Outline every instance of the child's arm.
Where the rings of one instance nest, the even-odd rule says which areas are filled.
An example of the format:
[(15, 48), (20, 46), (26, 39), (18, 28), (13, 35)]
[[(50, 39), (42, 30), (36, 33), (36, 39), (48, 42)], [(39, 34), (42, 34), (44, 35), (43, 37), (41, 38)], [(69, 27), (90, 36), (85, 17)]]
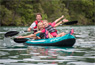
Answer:
[(67, 19), (63, 19), (63, 20), (56, 24), (54, 27), (56, 27), (64, 22), (68, 22), (68, 20)]
[(62, 16), (54, 21), (56, 23), (62, 19), (63, 17), (64, 19), (64, 15), (62, 15)]
[(49, 32), (48, 34), (49, 38), (53, 38), (53, 37)]
[(41, 33), (41, 31), (40, 31), (36, 32), (36, 33), (25, 36), (20, 36), (16, 38), (25, 38), (36, 37), (36, 34)]
[(42, 32), (43, 31), (39, 31), (33, 34), (35, 34), (35, 35)]
[(35, 37), (37, 35), (33, 34), (29, 34), (31, 35), (23, 36), (19, 36), (16, 38), (26, 38)]

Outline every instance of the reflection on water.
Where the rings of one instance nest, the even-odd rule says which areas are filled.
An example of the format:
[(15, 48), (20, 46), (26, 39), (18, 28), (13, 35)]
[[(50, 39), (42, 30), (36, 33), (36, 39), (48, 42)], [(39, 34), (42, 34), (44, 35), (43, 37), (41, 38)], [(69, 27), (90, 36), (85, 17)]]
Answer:
[(27, 27), (1, 27), (0, 30), (0, 65), (94, 65), (95, 63), (95, 26), (75, 26), (75, 27), (73, 26), (69, 27), (71, 26), (67, 26), (65, 27), (57, 27), (57, 28), (59, 32), (63, 32), (63, 31), (67, 33), (73, 28), (75, 32), (74, 36), (76, 37), (76, 42), (74, 46), (72, 47), (74, 48), (65, 47), (61, 47), (45, 46), (28, 46), (28, 47), (23, 45), (22, 43), (20, 44), (16, 43), (10, 38), (4, 38), (4, 34), (8, 31), (14, 30), (19, 31), (20, 31), (20, 34), (18, 35), (29, 34), (29, 33), (23, 31), (27, 29)]

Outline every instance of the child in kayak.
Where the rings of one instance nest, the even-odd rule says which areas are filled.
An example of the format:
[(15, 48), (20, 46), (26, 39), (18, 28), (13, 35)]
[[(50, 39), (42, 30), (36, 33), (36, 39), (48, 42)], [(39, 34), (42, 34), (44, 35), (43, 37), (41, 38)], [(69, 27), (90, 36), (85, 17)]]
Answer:
[[(48, 21), (46, 20), (43, 21), (43, 23), (39, 23), (37, 28), (38, 28), (39, 31), (33, 34), (27, 36), (19, 36), (18, 38), (30, 38), (30, 37), (33, 37), (35, 40), (36, 38), (41, 39), (41, 34), (43, 38), (45, 36), (45, 38), (61, 37), (61, 36), (64, 36), (65, 34), (64, 32), (63, 33), (57, 34), (57, 30), (54, 28), (56, 27), (62, 23), (64, 22), (68, 22), (68, 20), (67, 19), (63, 19), (62, 21), (59, 22), (59, 23), (57, 23), (60, 20), (65, 16), (62, 15), (61, 17), (54, 21), (53, 23), (48, 23)], [(43, 24), (45, 25), (43, 26)], [(44, 27), (46, 28), (44, 29)], [(40, 34), (37, 34), (40, 33)], [(57, 23), (57, 24), (56, 24)], [(43, 30), (42, 30), (43, 29)]]
[[(43, 33), (47, 34), (45, 36), (45, 38), (50, 38), (47, 36), (49, 35), (50, 37), (51, 38), (56, 37), (60, 37), (65, 35), (65, 33), (64, 32), (59, 34), (57, 34), (57, 30), (54, 28), (56, 27), (62, 23), (64, 22), (68, 22), (68, 20), (67, 19), (63, 19), (63, 20), (56, 24), (56, 21), (50, 24), (49, 24), (47, 20), (43, 20), (43, 22), (45, 29), (42, 30), (35, 33), (33, 34)], [(50, 36), (49, 34), (47, 33), (50, 33)]]
[[(34, 39), (39, 38), (39, 39), (42, 38), (40, 39), (44, 38), (45, 33), (44, 35), (44, 33), (39, 33), (41, 34), (32, 34), (25, 36), (20, 36), (16, 38), (29, 38), (33, 37)], [(37, 28), (39, 32), (40, 29), (40, 32), (43, 28), (44, 29), (43, 23), (41, 22), (40, 24), (39, 22)], [(54, 21), (55, 23), (52, 24), (55, 24), (56, 23), (60, 20), (65, 16), (63, 14), (62, 16)], [(52, 38), (53, 36), (49, 33), (47, 32), (49, 31), (45, 32), (49, 34), (45, 34), (49, 37), (47, 38)], [(50, 22), (50, 24), (51, 24), (51, 23)]]
[[(44, 39), (45, 35), (44, 37), (45, 33), (40, 33), (36, 34), (32, 34), (25, 36), (20, 36), (16, 38), (31, 38), (32, 37), (34, 39)], [(37, 30), (40, 31), (44, 29), (44, 26), (42, 22), (39, 22), (37, 26)], [(49, 35), (48, 35), (50, 39), (51, 37), (49, 32)]]

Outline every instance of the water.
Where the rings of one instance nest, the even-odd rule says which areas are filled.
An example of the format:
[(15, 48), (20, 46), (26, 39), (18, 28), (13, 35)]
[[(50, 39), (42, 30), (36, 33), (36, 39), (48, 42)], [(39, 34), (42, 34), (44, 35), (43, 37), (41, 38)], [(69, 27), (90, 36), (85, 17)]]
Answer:
[(23, 35), (30, 34), (29, 32), (23, 32), (28, 28), (26, 27), (0, 27), (0, 65), (95, 65), (95, 26), (66, 26), (62, 27), (57, 27), (58, 33), (63, 32), (67, 33), (73, 28), (75, 32), (74, 35), (76, 38), (76, 42), (74, 46), (72, 48), (68, 47), (61, 47), (45, 46), (28, 46), (28, 47), (23, 45), (22, 43), (20, 44), (16, 43), (10, 38), (4, 38), (4, 34), (9, 31), (16, 30), (14, 31), (18, 31), (20, 32), (19, 35)]

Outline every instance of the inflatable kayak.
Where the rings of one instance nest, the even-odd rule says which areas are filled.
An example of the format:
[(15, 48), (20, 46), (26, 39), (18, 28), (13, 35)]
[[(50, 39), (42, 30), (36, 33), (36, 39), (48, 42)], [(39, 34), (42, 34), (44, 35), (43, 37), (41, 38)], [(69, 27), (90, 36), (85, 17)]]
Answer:
[(34, 40), (30, 40), (30, 39), (25, 42), (24, 44), (26, 45), (30, 45), (43, 46), (58, 46), (71, 47), (74, 45), (75, 41), (75, 37), (73, 35), (67, 34), (65, 36), (53, 38), (48, 39), (44, 39)]

